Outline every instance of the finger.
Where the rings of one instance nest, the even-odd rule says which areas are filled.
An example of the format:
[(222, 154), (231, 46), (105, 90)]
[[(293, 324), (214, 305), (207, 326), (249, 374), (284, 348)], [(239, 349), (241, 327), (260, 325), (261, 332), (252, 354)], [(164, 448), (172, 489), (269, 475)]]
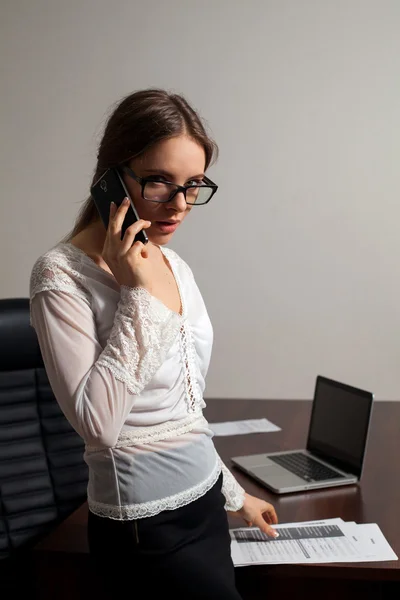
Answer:
[(110, 240), (111, 224), (114, 218), (117, 211), (117, 207), (115, 203), (112, 201), (111, 203), (110, 201), (109, 212), (109, 219), (108, 226), (106, 232), (106, 236), (105, 240), (104, 247), (108, 246)]
[(254, 521), (254, 525), (258, 527), (261, 531), (270, 537), (275, 538), (279, 537), (279, 533), (269, 525), (264, 520), (260, 514), (260, 517), (257, 517)]
[(124, 253), (128, 252), (132, 246), (135, 237), (141, 230), (146, 229), (151, 226), (151, 221), (139, 220), (128, 227), (125, 232), (124, 236), (122, 240), (121, 248), (121, 252)]
[(267, 503), (266, 507), (262, 510), (262, 513), (264, 517), (264, 519), (266, 519), (268, 523), (277, 524), (278, 520), (276, 512), (273, 506), (268, 503)]
[(143, 251), (145, 247), (143, 243), (139, 241), (138, 241), (134, 243), (131, 249), (131, 250), (133, 257), (137, 259), (138, 258), (141, 256)]
[(109, 229), (111, 237), (115, 239), (119, 235), (120, 240), (120, 234), (123, 222), (130, 203), (129, 199), (125, 198), (118, 208), (116, 209), (114, 214), (112, 218), (109, 223)]
[(266, 523), (267, 522), (269, 524), (276, 524), (277, 522), (277, 521), (273, 519), (272, 515), (271, 515), (267, 512), (263, 512), (262, 515)]
[(269, 521), (267, 522), (272, 523), (278, 523), (278, 517), (274, 508), (272, 505), (273, 504), (269, 504), (266, 510), (263, 511), (263, 515), (268, 515)]

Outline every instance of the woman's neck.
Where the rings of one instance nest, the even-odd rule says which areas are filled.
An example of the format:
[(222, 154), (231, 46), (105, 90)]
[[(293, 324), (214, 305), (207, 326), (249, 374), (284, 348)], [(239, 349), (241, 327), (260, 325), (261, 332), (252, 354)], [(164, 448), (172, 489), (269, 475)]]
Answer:
[(91, 223), (71, 239), (72, 244), (80, 248), (89, 254), (96, 255), (96, 254), (100, 256), (102, 253), (106, 236), (106, 232), (102, 221), (97, 221)]
[[(83, 230), (71, 239), (71, 243), (79, 248), (93, 258), (101, 258), (106, 237), (106, 233), (103, 222), (99, 220), (91, 223)], [(159, 246), (149, 241), (148, 246), (148, 250), (153, 258), (162, 256)]]

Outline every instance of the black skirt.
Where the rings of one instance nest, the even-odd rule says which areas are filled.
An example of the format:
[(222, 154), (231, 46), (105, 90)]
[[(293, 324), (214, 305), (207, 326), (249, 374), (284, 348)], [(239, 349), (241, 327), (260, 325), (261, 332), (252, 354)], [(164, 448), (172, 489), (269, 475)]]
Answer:
[(241, 600), (235, 585), (235, 574), (230, 552), (230, 537), (224, 497), (221, 491), (222, 474), (216, 484), (201, 498), (181, 508), (162, 512), (155, 516), (137, 520), (119, 521), (95, 515), (89, 511), (88, 536), (90, 554), (96, 571), (111, 598), (142, 597), (147, 599), (169, 597), (188, 600)]

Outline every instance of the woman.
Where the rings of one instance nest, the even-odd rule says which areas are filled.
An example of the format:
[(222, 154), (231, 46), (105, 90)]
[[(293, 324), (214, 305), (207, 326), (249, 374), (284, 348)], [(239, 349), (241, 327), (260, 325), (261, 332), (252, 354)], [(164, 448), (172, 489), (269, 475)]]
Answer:
[[(93, 183), (110, 167), (118, 168), (141, 220), (129, 227), (121, 241), (121, 229), (130, 201), (118, 207), (111, 205), (107, 231), (90, 196), (86, 201), (70, 235), (36, 260), (31, 277), (31, 322), (36, 331), (51, 387), (67, 419), (85, 441), (85, 459), (89, 467), (88, 500), (88, 537), (91, 556), (111, 595), (115, 596), (128, 585), (145, 586), (145, 597), (152, 598), (171, 591), (176, 598), (238, 599), (230, 550), (230, 540), (226, 511), (236, 512), (248, 523), (273, 536), (277, 519), (273, 506), (245, 493), (216, 453), (210, 429), (202, 413), (204, 387), (212, 346), (213, 330), (202, 298), (189, 266), (166, 245), (191, 211), (207, 204), (218, 189), (204, 174), (216, 154), (216, 144), (208, 137), (200, 118), (183, 97), (155, 89), (136, 92), (123, 99), (109, 117), (100, 146)], [(140, 230), (147, 230), (148, 244), (133, 241)]]

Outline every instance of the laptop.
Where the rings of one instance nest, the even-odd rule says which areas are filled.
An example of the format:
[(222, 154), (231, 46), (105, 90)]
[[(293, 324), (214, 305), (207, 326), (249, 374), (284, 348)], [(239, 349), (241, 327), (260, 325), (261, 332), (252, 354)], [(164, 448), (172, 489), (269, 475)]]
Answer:
[(369, 430), (374, 396), (373, 393), (318, 375), (316, 380), (313, 403), (306, 448), (295, 450), (233, 457), (232, 462), (241, 470), (275, 493), (282, 494), (358, 483), (361, 477)]

